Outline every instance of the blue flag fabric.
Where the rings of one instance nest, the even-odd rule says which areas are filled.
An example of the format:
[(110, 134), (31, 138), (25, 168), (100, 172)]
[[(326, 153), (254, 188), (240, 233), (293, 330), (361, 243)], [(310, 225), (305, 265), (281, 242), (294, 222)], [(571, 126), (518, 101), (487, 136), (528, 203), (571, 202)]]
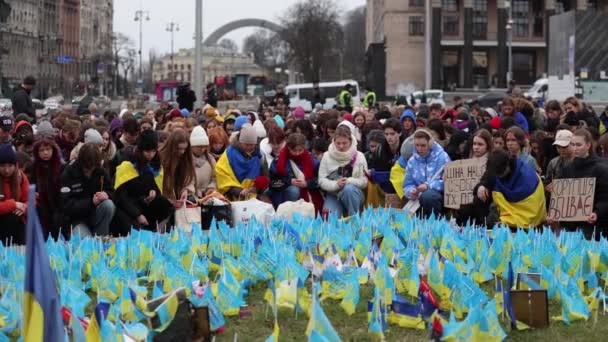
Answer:
[(35, 205), (35, 187), (31, 185), (29, 193), (26, 233), (26, 267), (24, 287), (24, 313), (23, 336), (25, 341), (64, 342), (65, 336), (62, 320), (60, 299), (57, 288), (54, 274), (51, 268), (41, 227)]

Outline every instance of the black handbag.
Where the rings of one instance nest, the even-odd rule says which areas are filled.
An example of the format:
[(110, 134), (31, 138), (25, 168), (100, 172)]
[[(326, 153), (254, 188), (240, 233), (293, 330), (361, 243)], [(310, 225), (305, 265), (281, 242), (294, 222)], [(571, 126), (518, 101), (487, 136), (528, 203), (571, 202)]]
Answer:
[(201, 205), (201, 228), (204, 230), (209, 230), (213, 218), (215, 218), (217, 223), (224, 221), (227, 225), (231, 227), (233, 226), (232, 217), (232, 208), (230, 204), (220, 205), (222, 206), (210, 205)]

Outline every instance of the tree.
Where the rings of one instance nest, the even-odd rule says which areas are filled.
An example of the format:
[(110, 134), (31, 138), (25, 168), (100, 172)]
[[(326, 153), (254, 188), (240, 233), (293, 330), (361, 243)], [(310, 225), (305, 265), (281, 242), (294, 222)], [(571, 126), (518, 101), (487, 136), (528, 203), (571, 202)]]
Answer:
[(228, 38), (223, 38), (218, 44), (218, 46), (222, 47), (232, 52), (236, 52), (238, 51), (238, 47), (236, 43), (232, 40)]
[(151, 92), (155, 87), (155, 82), (153, 73), (154, 69), (154, 66), (158, 63), (160, 59), (158, 54), (155, 49), (150, 49), (149, 53), (148, 62), (144, 67), (144, 87), (145, 91)]
[(280, 21), (284, 29), (280, 34), (289, 47), (289, 58), (303, 74), (305, 79), (310, 82), (321, 79), (321, 71), (323, 64), (336, 57), (336, 51), (342, 51), (343, 45), (343, 31), (339, 21), (340, 14), (334, 2), (330, 0), (309, 0), (300, 2), (290, 7)]
[(265, 29), (259, 29), (244, 39), (243, 46), (243, 52), (253, 54), (255, 63), (263, 67), (269, 68), (282, 67), (286, 66), (287, 54), (287, 45), (278, 34)]
[[(125, 66), (125, 60), (129, 58), (132, 50), (134, 50), (134, 43), (132, 39), (124, 34), (115, 31), (112, 38), (113, 42), (114, 66), (113, 65), (114, 77), (114, 97), (118, 96), (119, 92), (119, 69), (121, 65)], [(126, 93), (126, 88), (122, 91)], [(128, 75), (128, 72), (124, 73)]]
[(361, 79), (364, 74), (365, 44), (365, 37), (366, 13), (365, 7), (360, 7), (348, 13), (346, 23), (344, 27), (345, 39), (345, 45), (343, 58), (344, 78)]

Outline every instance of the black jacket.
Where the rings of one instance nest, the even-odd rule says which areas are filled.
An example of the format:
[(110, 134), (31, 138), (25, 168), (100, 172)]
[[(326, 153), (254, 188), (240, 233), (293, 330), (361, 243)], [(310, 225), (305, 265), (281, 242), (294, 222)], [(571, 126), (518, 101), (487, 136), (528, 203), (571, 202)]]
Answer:
[(90, 178), (86, 177), (78, 160), (66, 167), (61, 177), (61, 186), (60, 191), (61, 205), (63, 212), (63, 221), (66, 228), (80, 221), (88, 222), (94, 213), (96, 208), (93, 202), (94, 195), (102, 190), (112, 197), (113, 191), (113, 185), (109, 176), (101, 167), (94, 171)]
[(194, 92), (194, 91), (187, 89), (189, 90), (184, 90), (180, 91), (176, 100), (179, 106), (180, 110), (185, 108), (186, 109), (190, 112), (192, 112), (194, 107), (194, 102), (196, 102), (197, 98)]
[(11, 100), (13, 109), (13, 113), (15, 117), (19, 114), (23, 113), (28, 114), (34, 121), (36, 117), (35, 110), (30, 96), (30, 92), (19, 85), (14, 89), (13, 94)]
[[(608, 161), (601, 158), (596, 155), (591, 155), (586, 158), (576, 158), (569, 166), (564, 169), (562, 178), (591, 178), (595, 177), (596, 181), (595, 189), (594, 206), (593, 211), (597, 214), (598, 218), (596, 225), (592, 225), (582, 222), (578, 222), (574, 225), (581, 228), (587, 228), (586, 234), (593, 230), (593, 226), (597, 226), (598, 231), (608, 231), (608, 206), (608, 174)], [(567, 223), (566, 227), (571, 226)]]
[(284, 93), (277, 93), (274, 97), (272, 103), (273, 106), (277, 106), (279, 98), (280, 99), (282, 99), (286, 107), (289, 107), (290, 103), (289, 97)]
[(217, 108), (218, 103), (218, 99), (217, 92), (214, 88), (210, 88), (212, 89), (207, 90), (206, 97), (206, 103), (215, 108)]

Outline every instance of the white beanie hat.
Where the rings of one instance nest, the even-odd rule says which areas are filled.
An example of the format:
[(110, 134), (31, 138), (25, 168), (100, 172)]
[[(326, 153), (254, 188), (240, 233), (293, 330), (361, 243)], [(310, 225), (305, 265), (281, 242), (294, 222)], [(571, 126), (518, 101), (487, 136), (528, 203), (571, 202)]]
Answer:
[(190, 136), (190, 145), (194, 147), (195, 146), (209, 146), (209, 140), (207, 135), (204, 129), (200, 126), (196, 126), (192, 131), (191, 135)]
[(98, 145), (103, 145), (103, 139), (101, 135), (97, 130), (90, 128), (85, 131), (84, 138), (84, 143), (90, 143)]
[(254, 127), (258, 138), (261, 139), (265, 138), (267, 134), (266, 130), (265, 130), (264, 126), (260, 120), (256, 120), (253, 124), (253, 128)]

